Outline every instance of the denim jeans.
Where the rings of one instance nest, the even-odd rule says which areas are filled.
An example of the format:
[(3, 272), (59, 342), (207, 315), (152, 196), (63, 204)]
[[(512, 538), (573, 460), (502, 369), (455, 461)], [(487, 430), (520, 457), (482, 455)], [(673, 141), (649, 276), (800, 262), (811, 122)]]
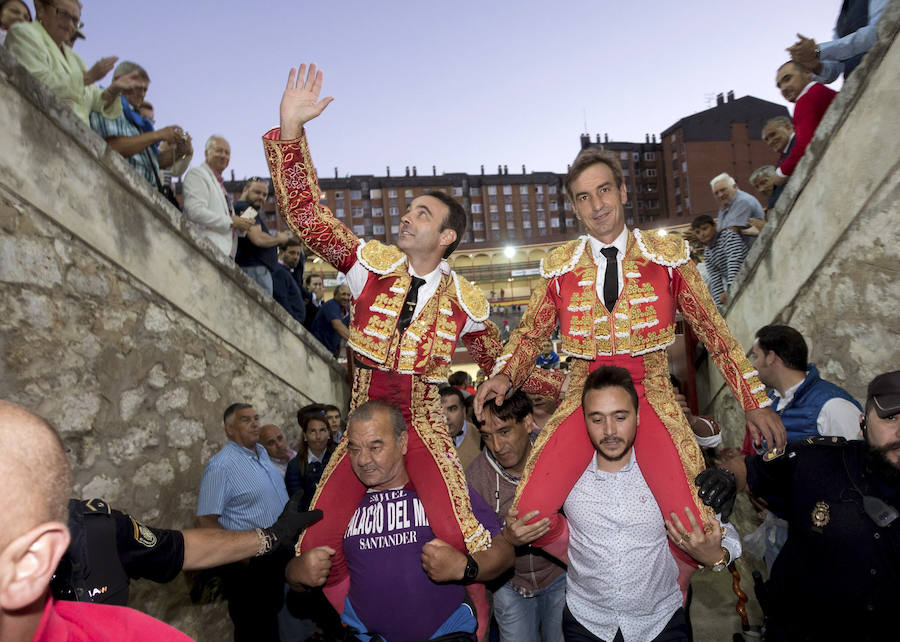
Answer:
[(241, 266), (241, 269), (266, 291), (270, 297), (273, 293), (273, 282), (271, 273), (266, 266), (259, 265), (255, 266)]
[(562, 616), (565, 603), (566, 573), (563, 573), (546, 587), (535, 591), (533, 597), (524, 597), (508, 584), (504, 585), (493, 594), (494, 615), (499, 628), (501, 642), (559, 642), (563, 641), (562, 630)]

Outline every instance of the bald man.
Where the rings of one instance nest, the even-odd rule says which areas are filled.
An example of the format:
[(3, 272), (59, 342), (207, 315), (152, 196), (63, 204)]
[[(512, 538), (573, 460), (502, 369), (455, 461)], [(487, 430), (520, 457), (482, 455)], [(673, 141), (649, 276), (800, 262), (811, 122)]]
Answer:
[(59, 561), (69, 545), (70, 536), (66, 524), (68, 499), (71, 493), (72, 477), (63, 446), (54, 430), (43, 419), (11, 403), (0, 401), (0, 477), (4, 483), (0, 509), (4, 517), (0, 526), (0, 642), (18, 642), (24, 640), (190, 640), (188, 636), (145, 614), (127, 608), (78, 602), (56, 602), (50, 597), (48, 586)]

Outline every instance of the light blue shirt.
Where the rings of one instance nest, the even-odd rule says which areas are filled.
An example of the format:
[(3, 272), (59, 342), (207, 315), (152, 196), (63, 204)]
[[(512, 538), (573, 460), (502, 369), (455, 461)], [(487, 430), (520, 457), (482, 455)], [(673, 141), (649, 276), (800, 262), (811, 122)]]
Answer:
[(877, 25), (887, 5), (887, 0), (869, 0), (868, 5), (869, 24), (843, 37), (839, 37), (835, 31), (835, 39), (829, 42), (819, 43), (820, 59), (822, 66), (821, 73), (812, 76), (818, 82), (828, 84), (837, 79), (844, 69), (844, 61), (857, 55), (868, 52), (877, 42)]
[(264, 447), (256, 443), (255, 450), (248, 449), (229, 439), (220, 451), (211, 458), (202, 476), (198, 500), (197, 515), (219, 515), (219, 522), (226, 530), (244, 530), (269, 527), (277, 520), (289, 498), (281, 475), (272, 463)]

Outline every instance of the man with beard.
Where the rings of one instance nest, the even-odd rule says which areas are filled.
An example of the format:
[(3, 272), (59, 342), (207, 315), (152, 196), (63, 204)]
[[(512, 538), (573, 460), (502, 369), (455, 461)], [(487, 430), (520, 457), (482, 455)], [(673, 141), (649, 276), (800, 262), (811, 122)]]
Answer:
[(302, 325), (305, 325), (306, 313), (306, 306), (302, 291), (294, 277), (292, 271), (296, 269), (300, 263), (302, 255), (302, 247), (299, 241), (293, 238), (280, 249), (278, 263), (272, 271), (273, 297), (290, 315)]
[(900, 540), (897, 518), (900, 505), (900, 370), (876, 376), (868, 386), (865, 414), (859, 417), (865, 441), (847, 441), (835, 436), (815, 436), (791, 445), (785, 455), (726, 459), (724, 465), (736, 475), (739, 490), (748, 489), (786, 517), (790, 527), (788, 539), (772, 569), (763, 606), (769, 622), (767, 639), (791, 641), (845, 639), (860, 641), (888, 639), (896, 634), (896, 614), (900, 605), (900, 567), (897, 562)]
[[(253, 224), (244, 236), (238, 238), (235, 260), (236, 264), (271, 296), (273, 292), (273, 273), (278, 264), (277, 246), (282, 246), (293, 237), (289, 231), (278, 232), (273, 235), (269, 230), (261, 214), (263, 205), (268, 197), (268, 180), (258, 177), (252, 177), (245, 182), (240, 198), (234, 205), (235, 213), (243, 218), (252, 220)], [(251, 218), (248, 214), (251, 207), (257, 213)]]

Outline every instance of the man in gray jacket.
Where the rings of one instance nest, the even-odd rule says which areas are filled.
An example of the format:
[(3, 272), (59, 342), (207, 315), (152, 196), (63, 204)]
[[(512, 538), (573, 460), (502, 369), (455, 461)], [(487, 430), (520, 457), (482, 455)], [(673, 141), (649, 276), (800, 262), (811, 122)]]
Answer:
[[(562, 616), (565, 603), (566, 575), (563, 563), (540, 549), (524, 546), (517, 548), (514, 568), (500, 579), (507, 581), (493, 592), (494, 615), (498, 623), (501, 642), (556, 642), (562, 640)], [(485, 447), (465, 471), (468, 483), (491, 507), (502, 521), (512, 504), (518, 482), (528, 458), (535, 436), (531, 401), (525, 393), (517, 391), (499, 407), (494, 404), (485, 404), (484, 421), (480, 431)]]

